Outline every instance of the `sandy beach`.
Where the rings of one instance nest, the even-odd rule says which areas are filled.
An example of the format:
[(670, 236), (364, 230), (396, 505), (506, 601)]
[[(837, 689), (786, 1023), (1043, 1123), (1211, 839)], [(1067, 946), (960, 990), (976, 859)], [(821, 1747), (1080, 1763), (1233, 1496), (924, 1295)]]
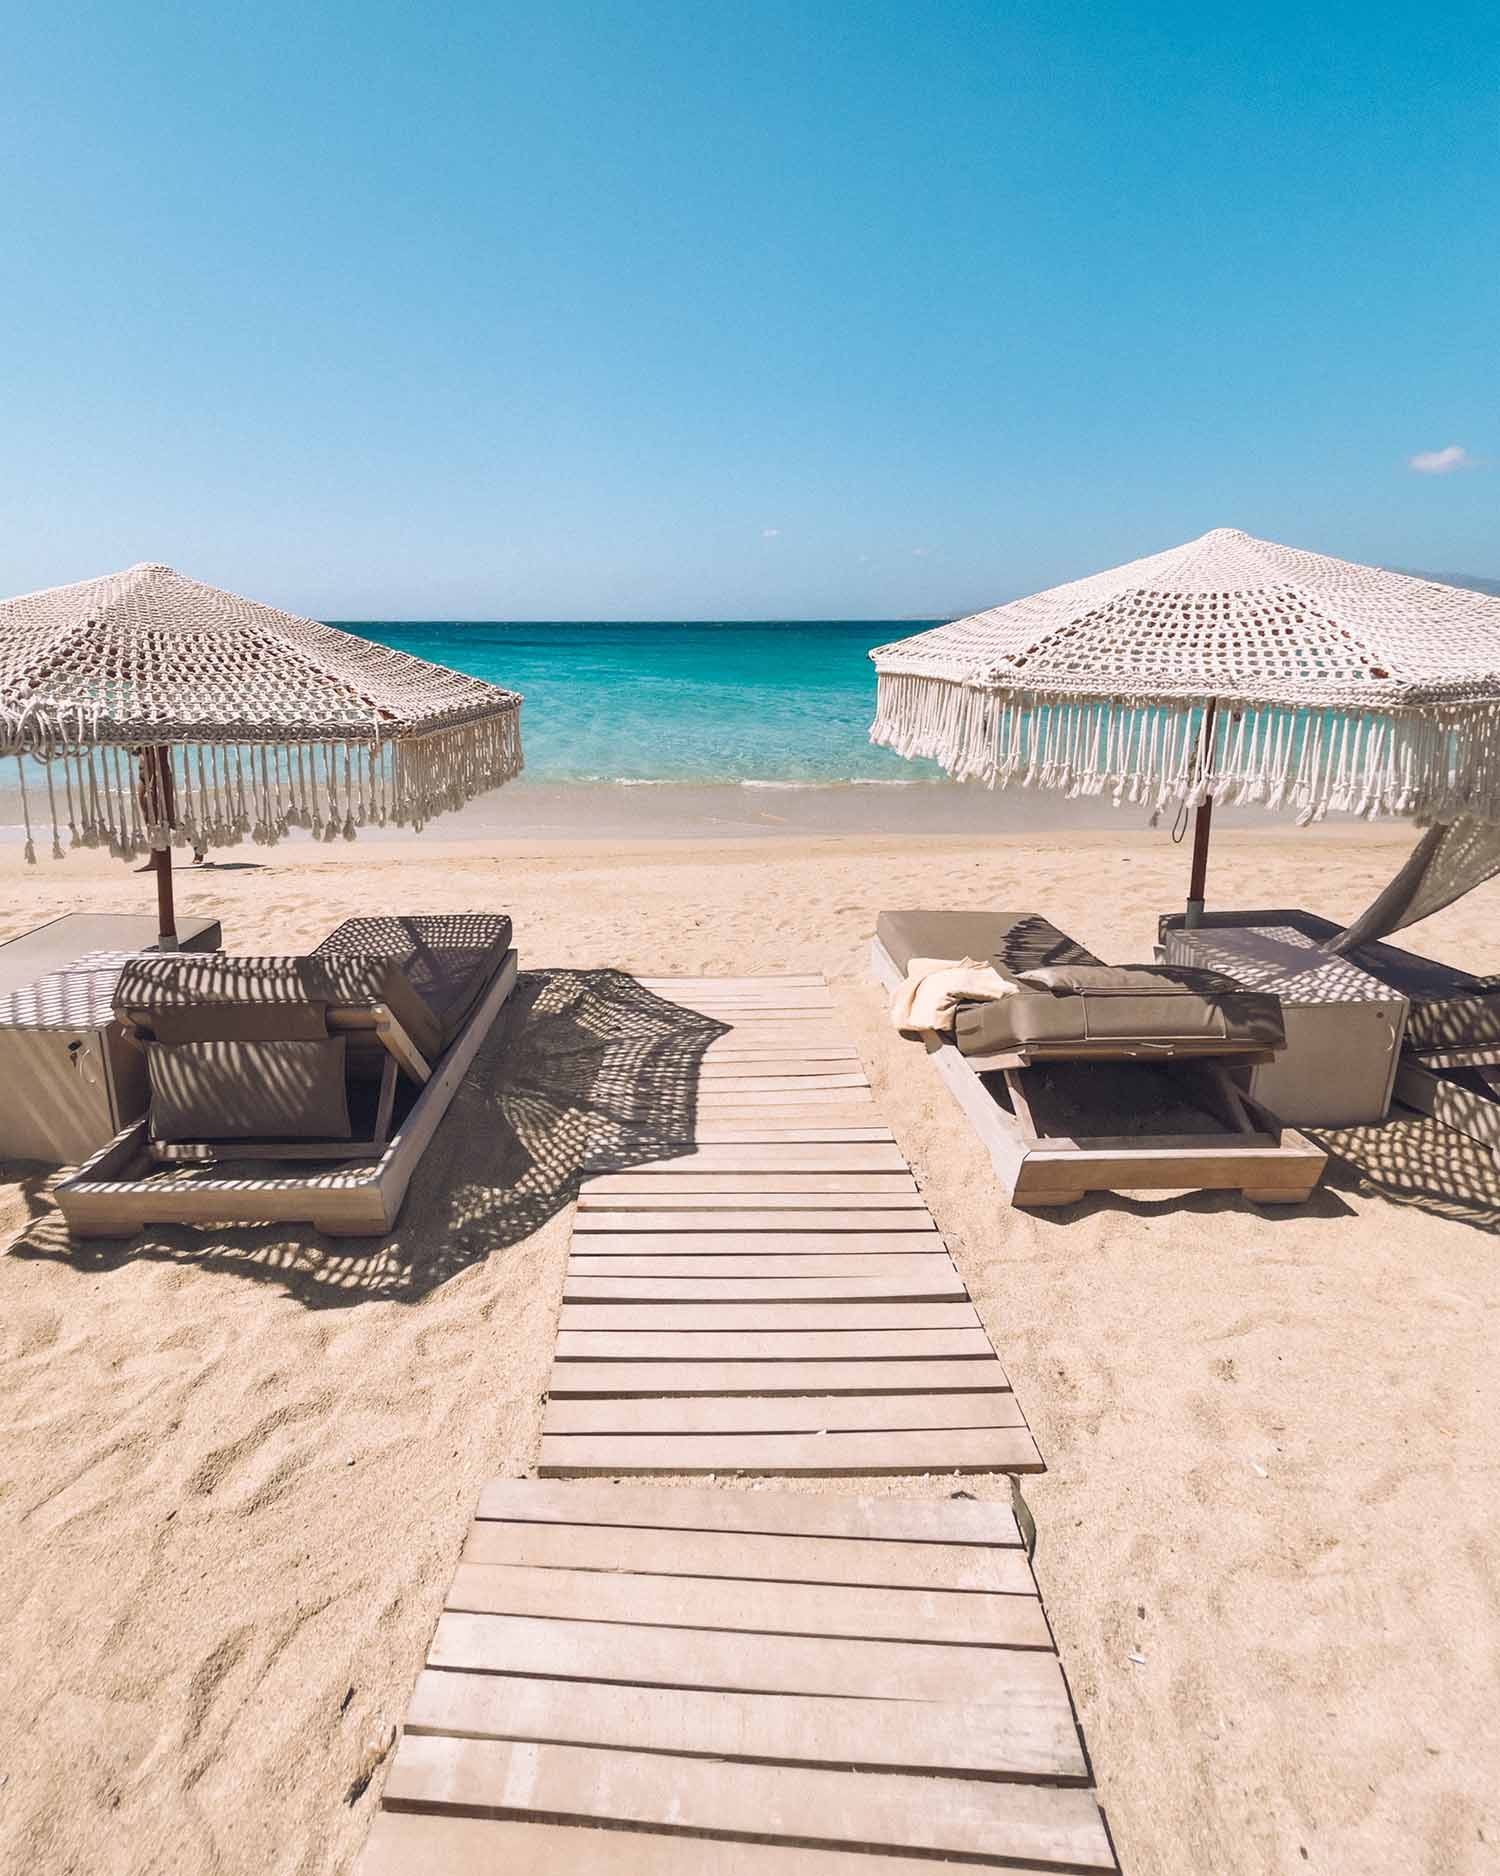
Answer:
[[(453, 1107), (391, 1238), (350, 1248), (301, 1232), (156, 1230), (131, 1243), (70, 1251), (38, 1168), (0, 1167), (0, 1868), (37, 1876), (336, 1876), (351, 1870), (371, 1817), (383, 1766), (481, 1482), (532, 1464), (561, 1283), (580, 1130), (565, 1076), (548, 1082), (547, 1017), (559, 998), (602, 995), (600, 972), (824, 971), (1009, 1374), (1050, 1469), (1024, 1487), (1040, 1533), (1036, 1566), (1127, 1876), (1264, 1876), (1287, 1871), (1443, 1876), (1500, 1869), (1500, 1545), (1496, 1536), (1500, 1177), (1478, 1150), (1416, 1119), (1328, 1140), (1337, 1156), (1314, 1203), (1289, 1214), (1261, 1214), (1234, 1198), (1094, 1199), (1053, 1217), (1007, 1211), (981, 1148), (921, 1052), (889, 1030), (864, 950), (882, 904), (1035, 906), (1105, 957), (1148, 958), (1157, 913), (1180, 903), (1186, 858), (1163, 834), (1120, 828), (1047, 834), (394, 842), (237, 850), (179, 880), (179, 909), (221, 916), (229, 949), (295, 951), (357, 911), (507, 909), (528, 978)], [(1228, 829), (1216, 847), (1211, 901), (1354, 914), (1396, 868), (1409, 830)], [(68, 910), (148, 910), (151, 883), (92, 853), (31, 869), (0, 853), (0, 938)], [(1492, 884), (1410, 934), (1415, 947), (1481, 971), (1500, 971), (1500, 887)], [(551, 1114), (548, 1153), (524, 1149), (515, 1123), (522, 1100)], [(945, 1495), (951, 1479), (807, 1487)]]

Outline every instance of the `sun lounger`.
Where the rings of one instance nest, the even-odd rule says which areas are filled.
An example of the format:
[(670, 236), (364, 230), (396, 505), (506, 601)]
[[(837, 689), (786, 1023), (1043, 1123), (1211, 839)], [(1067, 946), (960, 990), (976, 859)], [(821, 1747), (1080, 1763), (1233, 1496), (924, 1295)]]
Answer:
[(912, 910), (882, 913), (872, 948), (874, 974), (894, 993), (913, 957), (987, 959), (1012, 986), (1011, 995), (959, 1007), (952, 1038), (928, 1032), (923, 1039), (944, 1079), (980, 1133), (1012, 1202), (1035, 1206), (1073, 1203), (1089, 1190), (1234, 1188), (1263, 1203), (1303, 1202), (1319, 1180), (1327, 1155), (1250, 1100), (1230, 1071), (1268, 1059), (1284, 1040), (1278, 1001), (1210, 973), (1151, 966), (1107, 966), (1042, 917), (998, 911), (942, 912)]
[[(58, 1187), (58, 1202), (74, 1236), (123, 1236), (150, 1222), (308, 1221), (335, 1235), (367, 1235), (391, 1228), (412, 1172), (517, 977), (509, 917), (467, 914), (351, 920), (305, 957), (149, 956), (128, 962), (116, 990), (115, 1014), (146, 1055), (151, 1092), (149, 1112)], [(257, 1168), (247, 1176), (228, 1176), (242, 1162)]]

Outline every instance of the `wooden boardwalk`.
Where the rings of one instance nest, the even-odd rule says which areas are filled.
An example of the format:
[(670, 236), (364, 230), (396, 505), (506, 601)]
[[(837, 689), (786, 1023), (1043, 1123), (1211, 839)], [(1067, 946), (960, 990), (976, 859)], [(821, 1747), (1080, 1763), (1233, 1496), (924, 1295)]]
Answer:
[(839, 1027), (826, 983), (819, 975), (774, 978), (641, 980), (655, 994), (713, 1017), (727, 1028), (707, 1049), (698, 1078), (694, 1137), (681, 1153), (622, 1171), (599, 1170), (583, 1184), (575, 1220), (538, 1470), (544, 1476), (691, 1474), (862, 1475), (1040, 1470), (1041, 1460), (1008, 1381), (893, 1136), (882, 1122), (856, 1049)]
[(501, 1480), (486, 1487), (407, 1715), (359, 1876), (859, 1876), (925, 1876), (939, 1860), (1032, 1873), (1117, 1869), (1049, 1630), (1010, 1509), (980, 1502), (848, 1498), (742, 1490)]

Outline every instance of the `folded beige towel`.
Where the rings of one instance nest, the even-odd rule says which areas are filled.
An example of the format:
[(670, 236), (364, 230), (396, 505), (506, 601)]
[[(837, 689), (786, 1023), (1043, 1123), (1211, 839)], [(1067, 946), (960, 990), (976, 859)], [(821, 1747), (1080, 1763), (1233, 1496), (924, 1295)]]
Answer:
[(906, 976), (894, 997), (890, 1014), (895, 1027), (903, 1031), (953, 1032), (956, 1009), (965, 1002), (994, 1001), (1020, 992), (1020, 982), (983, 961), (924, 958), (912, 958), (908, 964)]

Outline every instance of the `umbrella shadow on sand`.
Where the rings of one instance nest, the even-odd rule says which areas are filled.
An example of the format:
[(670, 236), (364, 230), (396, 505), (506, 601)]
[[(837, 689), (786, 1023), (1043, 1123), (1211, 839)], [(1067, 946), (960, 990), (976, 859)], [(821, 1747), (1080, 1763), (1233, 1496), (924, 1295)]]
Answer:
[(709, 1017), (660, 997), (623, 972), (607, 970), (525, 972), (471, 1067), (416, 1172), (397, 1228), (382, 1239), (336, 1240), (305, 1226), (193, 1228), (152, 1225), (134, 1239), (72, 1244), (59, 1215), (51, 1211), (12, 1246), (12, 1256), (63, 1261), (81, 1271), (104, 1271), (142, 1260), (165, 1260), (270, 1281), (310, 1308), (341, 1307), (374, 1300), (416, 1302), (464, 1268), (526, 1240), (576, 1198), (585, 1173), (620, 1170), (691, 1150), (696, 1123), (699, 1070), (708, 1047), (727, 1027)]
[(1319, 1133), (1314, 1137), (1331, 1154), (1325, 1182), (1350, 1191), (1376, 1192), (1390, 1203), (1405, 1205), (1494, 1234), (1500, 1233), (1500, 1161), (1486, 1145), (1429, 1117), (1393, 1107), (1391, 1117), (1380, 1125)]

